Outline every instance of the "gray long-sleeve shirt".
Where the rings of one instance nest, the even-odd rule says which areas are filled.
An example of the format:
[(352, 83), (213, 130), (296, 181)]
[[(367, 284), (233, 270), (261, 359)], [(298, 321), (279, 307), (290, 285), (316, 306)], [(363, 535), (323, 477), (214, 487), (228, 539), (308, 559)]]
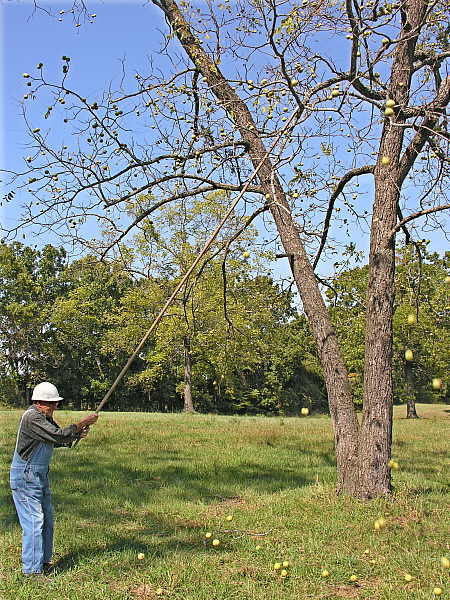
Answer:
[(17, 440), (17, 452), (23, 460), (28, 460), (40, 442), (50, 443), (55, 447), (70, 447), (73, 441), (78, 440), (77, 426), (72, 424), (62, 429), (52, 418), (45, 415), (33, 404), (23, 415), (20, 424)]

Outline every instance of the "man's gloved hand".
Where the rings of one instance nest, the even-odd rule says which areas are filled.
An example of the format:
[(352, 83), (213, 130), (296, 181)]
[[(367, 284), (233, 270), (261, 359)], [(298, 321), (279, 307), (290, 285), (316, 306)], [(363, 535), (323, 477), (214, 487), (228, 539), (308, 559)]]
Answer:
[(78, 435), (78, 438), (81, 439), (86, 438), (89, 432), (90, 427), (86, 427), (80, 431)]

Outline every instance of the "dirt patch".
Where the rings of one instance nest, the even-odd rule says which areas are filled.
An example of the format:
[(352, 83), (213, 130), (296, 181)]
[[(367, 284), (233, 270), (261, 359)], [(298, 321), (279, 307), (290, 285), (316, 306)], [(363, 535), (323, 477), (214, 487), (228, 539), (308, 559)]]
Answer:
[(175, 517), (172, 523), (176, 526), (186, 528), (204, 528), (204, 522), (179, 517)]
[(132, 595), (138, 600), (154, 600), (158, 598), (164, 598), (164, 591), (160, 589), (154, 589), (151, 585), (147, 584), (142, 584), (137, 587), (130, 590)]
[(391, 518), (390, 520), (393, 524), (401, 526), (399, 527), (404, 527), (411, 523), (415, 524), (421, 522), (421, 516), (416, 510), (408, 514), (396, 517)]
[(221, 516), (233, 509), (240, 508), (251, 508), (246, 505), (246, 502), (244, 498), (238, 496), (234, 497), (224, 498), (219, 498), (219, 500), (208, 507), (206, 511), (206, 516)]
[(339, 598), (358, 598), (360, 590), (359, 586), (349, 585), (340, 585), (332, 588), (332, 591), (335, 596)]

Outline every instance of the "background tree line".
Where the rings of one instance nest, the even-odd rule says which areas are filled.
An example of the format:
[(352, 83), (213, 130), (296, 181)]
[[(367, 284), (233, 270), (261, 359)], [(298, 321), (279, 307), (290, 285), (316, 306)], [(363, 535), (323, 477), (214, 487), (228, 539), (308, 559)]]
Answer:
[[(221, 260), (211, 259), (190, 293), (185, 293), (170, 312), (110, 402), (109, 410), (179, 411), (192, 409), (204, 412), (255, 414), (298, 414), (302, 405), (317, 411), (327, 411), (327, 400), (321, 367), (306, 318), (298, 311), (293, 294), (276, 283), (269, 274), (260, 274), (245, 251), (228, 262), (225, 296)], [(31, 389), (40, 380), (52, 380), (72, 408), (92, 408), (99, 402), (176, 281), (177, 274), (159, 265), (159, 276), (137, 277), (120, 261), (102, 262), (90, 255), (70, 262), (64, 249), (48, 245), (38, 250), (16, 242), (0, 245), (0, 403), (9, 406), (24, 406), (29, 401)], [(407, 246), (398, 253), (394, 328), (395, 402), (419, 401), (424, 402), (449, 401), (449, 394), (445, 379), (450, 367), (449, 283), (450, 252), (442, 256), (423, 252), (421, 258)], [(343, 350), (355, 404), (362, 405), (365, 303), (367, 284), (367, 266), (349, 269), (335, 278), (327, 293), (332, 317)], [(174, 237), (164, 241), (180, 261), (192, 252), (186, 241), (177, 248)], [(140, 251), (149, 255), (148, 245), (141, 240)], [(404, 359), (407, 349), (413, 352), (413, 360)]]

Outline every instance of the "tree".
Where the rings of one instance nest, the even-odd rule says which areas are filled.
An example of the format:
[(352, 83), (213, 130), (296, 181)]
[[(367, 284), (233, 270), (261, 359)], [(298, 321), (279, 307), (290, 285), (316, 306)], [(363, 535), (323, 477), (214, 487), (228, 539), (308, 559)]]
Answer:
[[(416, 248), (407, 246), (397, 251), (397, 264), (395, 278), (395, 310), (393, 328), (393, 364), (394, 402), (407, 404), (407, 418), (417, 418), (415, 402), (445, 401), (448, 388), (444, 383), (450, 366), (448, 320), (449, 302), (449, 287), (445, 277), (449, 267), (449, 254), (442, 256), (427, 252), (425, 245), (420, 245)], [(362, 405), (363, 395), (364, 343), (362, 333), (366, 316), (365, 300), (369, 267), (365, 266), (344, 271), (333, 282), (333, 287), (327, 293), (332, 305), (331, 313), (343, 352), (356, 404)]]
[[(91, 101), (67, 86), (71, 59), (64, 57), (62, 83), (52, 85), (45, 80), (41, 66), (37, 77), (24, 76), (35, 86), (30, 95), (47, 92), (54, 96), (46, 115), (51, 119), (68, 100), (64, 118), (80, 139), (80, 150), (52, 149), (40, 127), (30, 127), (37, 152), (28, 158), (27, 187), (40, 204), (31, 210), (30, 222), (67, 222), (69, 235), (73, 225), (91, 214), (106, 221), (111, 241), (101, 250), (105, 253), (147, 217), (171, 201), (217, 189), (239, 191), (251, 167), (260, 169), (247, 197), (248, 205), (263, 197), (254, 210), (270, 212), (293, 275), (317, 345), (326, 384), (335, 437), (338, 476), (337, 489), (365, 499), (390, 493), (389, 463), (392, 432), (392, 328), (396, 232), (412, 235), (407, 227), (418, 217), (433, 219), (446, 207), (448, 168), (448, 136), (445, 112), (450, 98), (450, 79), (446, 73), (449, 4), (444, 1), (405, 0), (398, 4), (370, 2), (361, 7), (348, 0), (342, 6), (328, 0), (298, 5), (279, 0), (227, 2), (197, 10), (186, 1), (153, 0), (168, 22), (166, 54), (174, 58), (176, 37), (186, 58), (182, 70), (148, 75), (136, 74), (137, 88)], [(336, 252), (331, 236), (353, 218), (362, 222), (369, 214), (363, 203), (350, 201), (349, 192), (358, 195), (358, 177), (371, 176), (374, 193), (371, 218), (365, 338), (363, 420), (358, 425), (343, 357), (314, 271), (325, 252)], [(124, 223), (126, 204), (144, 192), (153, 194), (155, 201)], [(151, 142), (134, 123), (142, 115), (159, 134)], [(336, 144), (349, 136), (351, 158), (336, 157)], [(336, 40), (330, 57), (318, 42), (326, 34)], [(335, 57), (334, 47), (347, 44), (346, 57)], [(415, 193), (409, 193), (407, 177), (414, 177)], [(282, 139), (279, 149), (268, 151), (274, 141)], [(428, 161), (425, 170), (417, 160), (420, 154)], [(284, 114), (294, 109), (290, 121)]]
[(55, 301), (66, 289), (60, 277), (66, 266), (66, 252), (50, 245), (38, 250), (25, 246), (17, 241), (9, 245), (4, 243), (0, 243), (0, 347), (3, 396), (4, 401), (22, 405), (30, 400), (32, 387), (56, 368), (58, 359), (55, 350), (55, 331), (49, 324), (49, 314)]
[[(267, 274), (265, 254), (254, 250), (251, 255), (246, 249), (258, 233), (247, 224), (243, 233), (242, 219), (234, 215), (205, 256), (205, 261), (193, 278), (182, 290), (178, 299), (170, 309), (144, 358), (146, 366), (129, 381), (151, 391), (169, 376), (184, 400), (184, 411), (191, 412), (195, 409), (221, 411), (270, 411), (275, 405), (270, 406), (264, 394), (247, 402), (236, 397), (236, 389), (248, 389), (244, 373), (251, 373), (273, 354), (269, 346), (278, 327), (293, 316), (292, 295), (279, 289)], [(146, 277), (122, 299), (121, 305), (111, 314), (112, 327), (105, 346), (123, 344), (129, 352), (153, 319), (157, 309), (186, 271), (209, 236), (209, 232), (222, 218), (227, 208), (228, 194), (220, 191), (193, 200), (182, 199), (165, 206), (152, 220), (144, 219), (133, 245), (135, 258), (147, 265)], [(231, 243), (239, 236), (239, 242), (231, 247)]]
[[(88, 255), (83, 258), (70, 263), (60, 277), (67, 291), (56, 299), (47, 314), (48, 325), (54, 333), (54, 342), (59, 354), (58, 366), (52, 377), (60, 392), (76, 408), (94, 408), (109, 388), (114, 378), (114, 371), (126, 358), (124, 354), (117, 353), (107, 359), (101, 351), (101, 342), (108, 329), (108, 317), (128, 289), (132, 287), (133, 281), (128, 273), (124, 271), (121, 264), (113, 263), (106, 264)], [(126, 406), (126, 391), (121, 388), (121, 405)]]

